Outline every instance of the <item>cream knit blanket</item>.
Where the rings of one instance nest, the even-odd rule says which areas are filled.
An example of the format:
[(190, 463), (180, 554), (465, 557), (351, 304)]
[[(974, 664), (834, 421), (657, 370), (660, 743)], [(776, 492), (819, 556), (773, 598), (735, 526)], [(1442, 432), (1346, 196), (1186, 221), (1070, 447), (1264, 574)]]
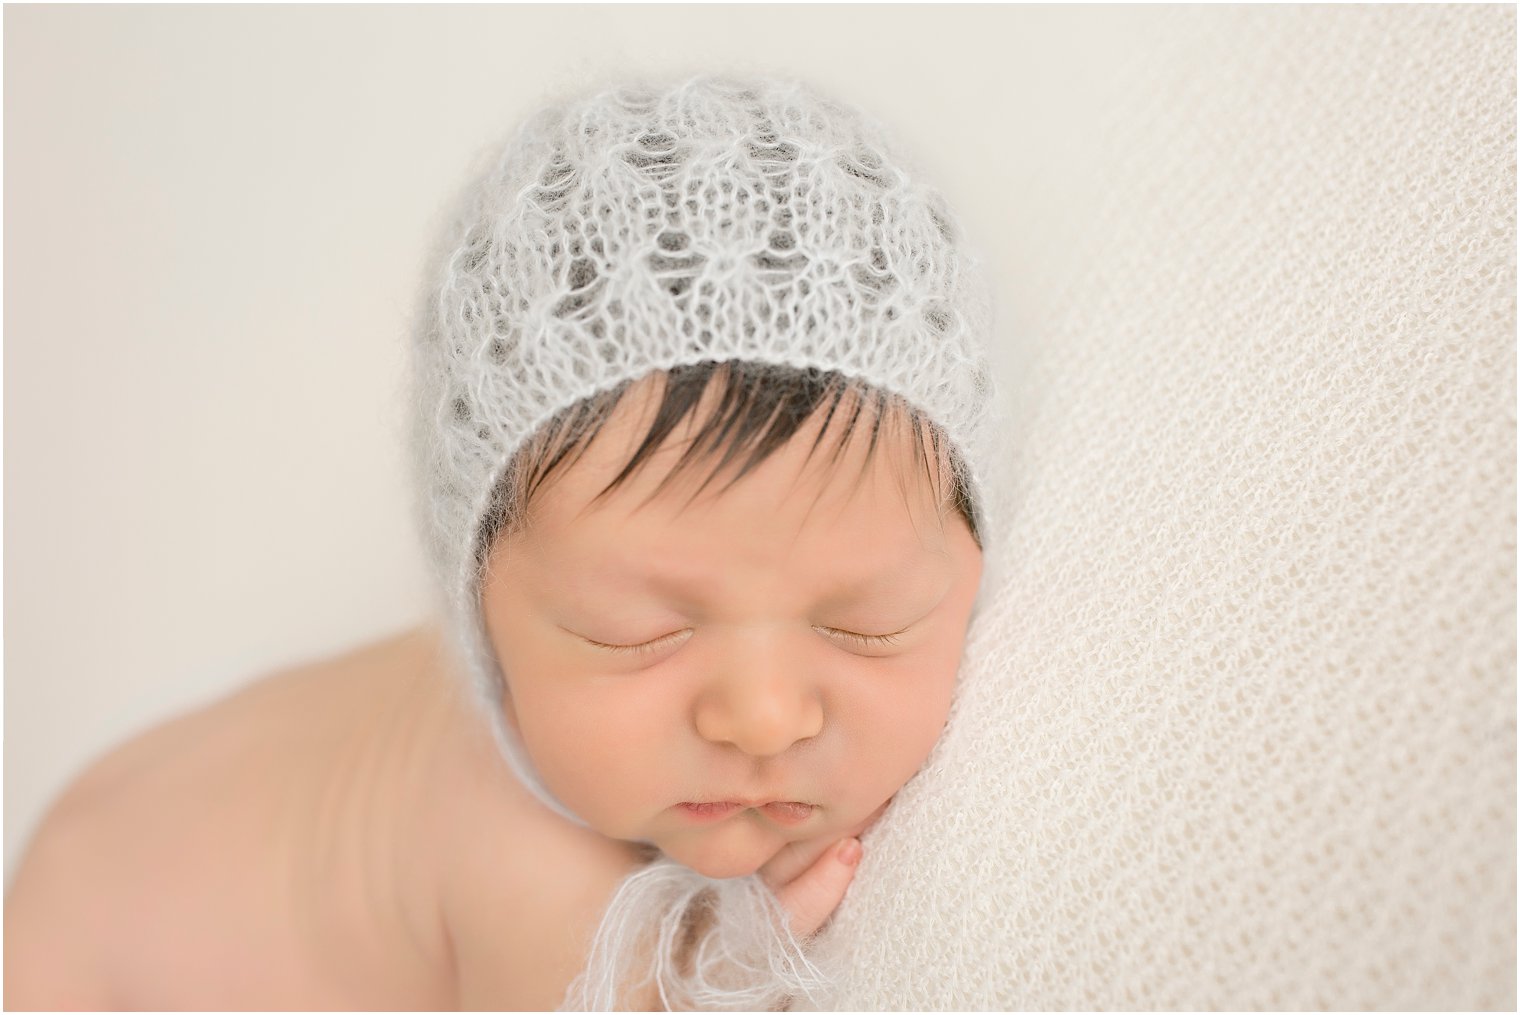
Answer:
[(1033, 188), (1013, 199), (1031, 230), (1010, 245), (1050, 255), (1002, 284), (999, 339), (1019, 420), (1007, 444), (1018, 474), (1005, 580), (971, 631), (959, 695), (944, 740), (866, 841), (866, 862), (823, 939), (838, 987), (824, 1009), (1515, 1009), (1515, 530), (1515, 7), (1467, 6), (1152, 8), (1133, 18), (1133, 60), (1112, 70), (1122, 100), (1094, 131), (1088, 166), (988, 170), (1060, 181), (1056, 214), (1038, 207), (1053, 195)]

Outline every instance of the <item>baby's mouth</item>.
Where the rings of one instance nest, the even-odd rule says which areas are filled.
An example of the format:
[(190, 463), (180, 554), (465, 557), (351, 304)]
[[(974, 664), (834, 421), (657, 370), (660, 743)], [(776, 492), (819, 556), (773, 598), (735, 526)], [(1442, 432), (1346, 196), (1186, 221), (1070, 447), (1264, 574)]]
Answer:
[[(792, 801), (777, 801), (753, 805), (753, 810), (778, 824), (793, 827), (805, 822), (818, 810), (815, 805)], [(679, 810), (688, 817), (699, 822), (719, 821), (752, 806), (742, 802), (723, 802), (691, 803), (678, 804)]]
[(816, 809), (814, 805), (797, 802), (773, 802), (763, 806), (758, 810), (768, 818), (776, 822), (790, 827), (802, 824), (809, 819)]

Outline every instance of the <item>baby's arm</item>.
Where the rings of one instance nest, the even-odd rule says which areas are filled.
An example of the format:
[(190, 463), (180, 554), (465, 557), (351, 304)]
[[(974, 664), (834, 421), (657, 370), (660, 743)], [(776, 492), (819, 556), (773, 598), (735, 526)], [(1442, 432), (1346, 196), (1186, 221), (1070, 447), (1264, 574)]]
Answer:
[(23, 856), (4, 902), (4, 1003), (6, 1010), (114, 1010), (119, 1006), (110, 989), (104, 963), (110, 951), (110, 878), (100, 876), (102, 846), (110, 841), (106, 832), (65, 798), (51, 809)]

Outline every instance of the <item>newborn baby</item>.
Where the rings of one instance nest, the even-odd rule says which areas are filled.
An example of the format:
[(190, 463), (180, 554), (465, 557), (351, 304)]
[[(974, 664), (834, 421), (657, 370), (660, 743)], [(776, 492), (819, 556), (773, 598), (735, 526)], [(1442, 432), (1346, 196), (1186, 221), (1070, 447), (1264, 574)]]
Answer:
[[(943, 726), (981, 565), (972, 527), (943, 487), (945, 467), (899, 414), (887, 415), (870, 459), (871, 408), (842, 440), (854, 399), (842, 401), (817, 449), (828, 404), (737, 484), (686, 503), (705, 476), (691, 469), (656, 495), (691, 436), (678, 429), (617, 490), (594, 504), (647, 432), (666, 378), (654, 374), (633, 386), (582, 457), (537, 491), (525, 532), (499, 536), (483, 595), (488, 628), (509, 679), (513, 718), (544, 781), (593, 828), (568, 823), (525, 792), (502, 764), (428, 627), (326, 663), (271, 677), (217, 705), (167, 724), (106, 757), (70, 790), (22, 870), (7, 905), (6, 988), (13, 1008), (555, 1008), (585, 957), (586, 940), (618, 880), (648, 858), (637, 839), (715, 879), (761, 872), (802, 918), (798, 933), (814, 931), (842, 897), (853, 868), (827, 851), (863, 831), (922, 762)], [(684, 371), (714, 377), (696, 420), (710, 418), (726, 371)]]
[[(617, 89), (535, 119), (471, 189), (438, 252), (414, 330), (419, 523), (440, 587), (440, 621), (336, 659), (274, 675), (114, 750), (69, 787), (35, 837), (6, 900), (5, 997), (11, 1008), (664, 1009), (781, 997), (766, 970), (821, 927), (846, 893), (866, 831), (923, 763), (943, 729), (981, 582), (990, 380), (978, 345), (987, 323), (946, 209), (881, 156), (847, 111), (794, 84), (700, 77), (671, 90)], [(612, 201), (598, 187), (627, 185), (631, 166), (676, 191), (680, 160), (731, 198), (724, 214), (772, 222), (757, 251), (725, 221), (649, 192)], [(715, 889), (755, 883), (768, 910), (671, 905), (642, 874), (659, 868)], [(793, 189), (774, 188), (779, 169), (801, 174), (805, 154), (832, 167)], [(739, 145), (759, 169), (721, 175)], [(765, 290), (777, 301), (756, 327), (753, 300)], [(720, 945), (759, 940), (757, 956)]]

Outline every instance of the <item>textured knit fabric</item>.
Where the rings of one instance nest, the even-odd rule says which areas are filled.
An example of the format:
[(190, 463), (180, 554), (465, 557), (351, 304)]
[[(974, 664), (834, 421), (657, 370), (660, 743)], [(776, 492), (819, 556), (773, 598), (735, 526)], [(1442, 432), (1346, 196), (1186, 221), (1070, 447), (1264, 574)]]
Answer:
[[(1516, 1004), (1515, 7), (1494, 5), (1129, 8), (1123, 42), (1133, 58), (1090, 71), (1108, 105), (1060, 155), (1019, 166), (1004, 209), (1019, 267), (999, 280), (1000, 317), (1022, 321), (1010, 384), (1017, 422), (1008, 435), (1020, 509), (1001, 542), (1012, 568), (970, 633), (952, 719), (928, 764), (865, 838), (865, 861), (822, 943), (840, 953), (823, 1010), (1514, 1010)], [(1077, 105), (1055, 88), (1031, 101)]]
[(966, 465), (965, 480), (986, 539), (1002, 514), (987, 507), (1000, 485), (991, 474), (1000, 410), (985, 349), (992, 326), (989, 288), (977, 258), (963, 247), (957, 219), (881, 125), (798, 81), (777, 78), (748, 81), (705, 74), (685, 81), (650, 78), (544, 107), (501, 145), (490, 147), (449, 215), (428, 270), (413, 329), (414, 403), (413, 455), (418, 521), (457, 648), (502, 751), (524, 784), (559, 814), (580, 823), (543, 785), (501, 707), (505, 686), (480, 617), (481, 525), (508, 460), (551, 416), (582, 399), (656, 370), (711, 360), (745, 360), (840, 372), (905, 399), (942, 427)]

